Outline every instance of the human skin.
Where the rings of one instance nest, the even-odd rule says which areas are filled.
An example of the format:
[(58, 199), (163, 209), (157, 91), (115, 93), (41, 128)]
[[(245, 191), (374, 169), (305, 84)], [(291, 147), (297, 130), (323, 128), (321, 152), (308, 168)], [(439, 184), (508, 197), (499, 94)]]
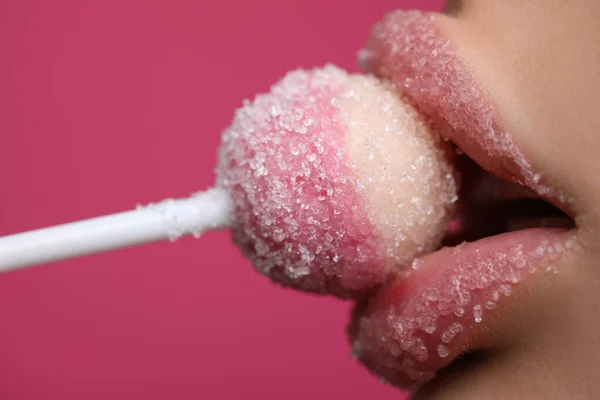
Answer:
[(600, 2), (593, 0), (466, 0), (450, 1), (443, 16), (438, 19), (440, 29), (455, 45), (458, 55), (494, 109), (498, 119), (531, 162), (569, 201), (561, 207), (575, 222), (575, 243), (556, 263), (557, 274), (538, 274), (527, 279), (510, 299), (504, 302), (493, 318), (480, 325), (483, 339), (465, 343), (465, 357), (454, 361), (414, 395), (416, 399), (593, 399), (600, 390), (600, 381), (596, 378), (600, 365), (600, 324), (597, 320), (600, 288), (600, 247), (598, 236), (600, 224), (600, 179), (595, 172), (599, 170), (600, 127)]

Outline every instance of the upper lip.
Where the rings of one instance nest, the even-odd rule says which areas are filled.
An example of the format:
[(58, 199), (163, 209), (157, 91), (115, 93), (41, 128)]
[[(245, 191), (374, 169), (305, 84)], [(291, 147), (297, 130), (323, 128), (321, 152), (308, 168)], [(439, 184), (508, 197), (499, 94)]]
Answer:
[(360, 52), (360, 60), (367, 71), (391, 81), (398, 87), (399, 93), (410, 101), (432, 120), (441, 135), (452, 142), (482, 168), (496, 177), (519, 184), (569, 214), (565, 196), (550, 183), (547, 178), (532, 164), (520, 145), (504, 127), (490, 101), (470, 76), (459, 56), (460, 52), (441, 30), (436, 20), (446, 16), (416, 11), (396, 11), (387, 15), (381, 23), (377, 24), (365, 50)]

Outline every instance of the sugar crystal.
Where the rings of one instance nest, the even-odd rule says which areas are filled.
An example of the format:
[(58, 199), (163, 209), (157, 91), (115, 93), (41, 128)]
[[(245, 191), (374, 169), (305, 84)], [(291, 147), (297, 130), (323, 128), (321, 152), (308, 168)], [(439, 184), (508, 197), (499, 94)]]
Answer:
[(445, 358), (449, 356), (449, 351), (447, 347), (443, 345), (438, 345), (437, 350), (438, 354), (441, 358)]
[(482, 322), (482, 309), (481, 305), (478, 304), (473, 307), (473, 314), (474, 320), (477, 324), (478, 323)]

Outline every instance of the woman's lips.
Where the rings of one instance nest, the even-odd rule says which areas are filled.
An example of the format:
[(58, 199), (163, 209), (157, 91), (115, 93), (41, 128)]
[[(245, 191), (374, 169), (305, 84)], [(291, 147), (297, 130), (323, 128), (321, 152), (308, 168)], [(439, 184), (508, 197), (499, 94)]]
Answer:
[(434, 376), (435, 372), (444, 367), (463, 352), (467, 346), (471, 348), (484, 344), (493, 333), (481, 328), (499, 312), (498, 308), (505, 298), (513, 294), (520, 283), (536, 273), (556, 273), (556, 268), (553, 263), (570, 244), (568, 231), (560, 229), (531, 229), (483, 239), (476, 242), (443, 249), (413, 262), (414, 271), (407, 277), (399, 277), (386, 286), (373, 298), (357, 307), (349, 330), (356, 356), (373, 371), (396, 385), (407, 388), (424, 383)]
[(546, 183), (540, 172), (536, 171), (512, 136), (501, 125), (489, 101), (475, 83), (459, 57), (459, 51), (440, 29), (439, 23), (445, 16), (417, 11), (396, 11), (387, 15), (385, 19), (375, 27), (373, 34), (366, 47), (359, 55), (361, 64), (367, 71), (393, 82), (398, 89), (400, 95), (405, 96), (433, 121), (442, 136), (450, 140), (483, 168), (492, 174), (509, 181), (519, 183), (560, 207), (564, 201), (563, 196)]
[[(367, 302), (360, 303), (356, 308), (349, 330), (357, 358), (376, 373), (393, 383), (406, 388), (426, 382), (440, 369), (447, 365), (467, 348), (475, 347), (489, 339), (491, 334), (483, 328), (490, 317), (501, 312), (503, 300), (516, 291), (516, 286), (536, 273), (555, 273), (554, 262), (569, 244), (572, 236), (567, 229), (544, 228), (513, 232), (483, 239), (453, 248), (445, 248), (413, 262), (414, 270), (407, 276), (399, 276)], [(443, 34), (436, 19), (445, 17), (427, 13), (398, 11), (390, 14), (376, 27), (366, 49), (360, 55), (363, 66), (369, 71), (394, 83), (400, 95), (406, 97), (434, 122), (442, 136), (453, 142), (481, 167), (499, 178), (520, 184), (560, 207), (564, 206), (564, 196), (550, 186), (541, 173), (535, 170), (511, 135), (503, 129), (492, 107), (469, 74), (459, 58), (457, 49)]]

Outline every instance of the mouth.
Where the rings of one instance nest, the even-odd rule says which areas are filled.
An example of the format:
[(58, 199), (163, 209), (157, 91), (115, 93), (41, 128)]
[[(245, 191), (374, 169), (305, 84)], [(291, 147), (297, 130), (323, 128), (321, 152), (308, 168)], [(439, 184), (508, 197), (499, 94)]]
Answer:
[(494, 337), (491, 321), (501, 317), (508, 303), (518, 301), (521, 285), (541, 274), (555, 274), (558, 259), (573, 245), (574, 222), (567, 197), (536, 168), (520, 145), (506, 129), (487, 97), (478, 87), (459, 58), (459, 52), (441, 30), (439, 22), (444, 16), (419, 12), (394, 12), (377, 26), (367, 48), (358, 55), (364, 69), (393, 83), (399, 92), (431, 120), (441, 136), (452, 143), (459, 154), (459, 168), (462, 173), (463, 185), (459, 216), (452, 225), (442, 249), (415, 260), (409, 272), (390, 281), (375, 297), (357, 305), (349, 331), (356, 357), (377, 375), (400, 387), (414, 389), (433, 379), (439, 370), (453, 368), (453, 362), (467, 352), (486, 346)]

